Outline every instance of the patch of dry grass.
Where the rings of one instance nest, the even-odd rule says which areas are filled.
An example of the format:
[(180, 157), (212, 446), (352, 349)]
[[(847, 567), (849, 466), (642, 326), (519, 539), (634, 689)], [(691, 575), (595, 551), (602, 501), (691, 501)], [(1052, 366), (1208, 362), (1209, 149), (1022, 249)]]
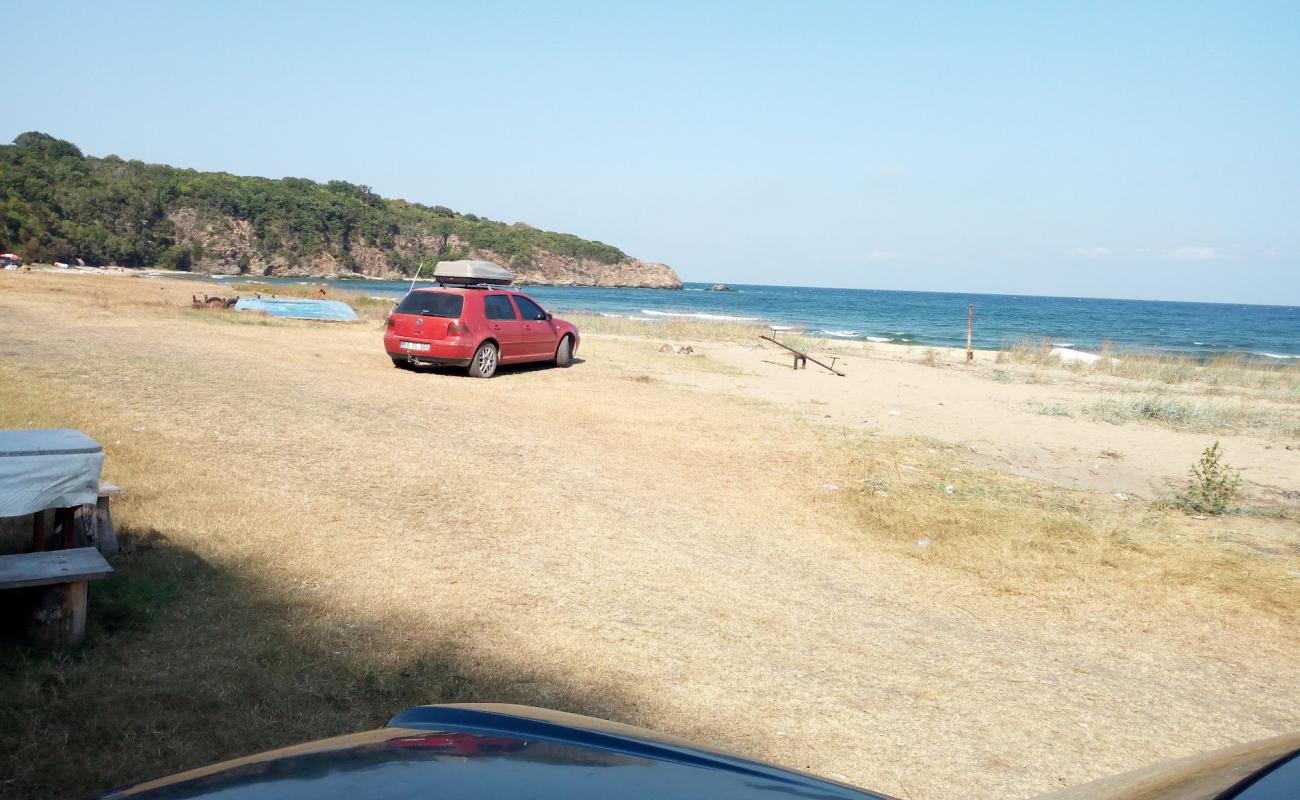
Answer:
[(1153, 395), (1129, 400), (1103, 399), (1087, 404), (1080, 409), (1081, 413), (1094, 419), (1116, 425), (1121, 425), (1133, 422), (1154, 422), (1174, 429), (1200, 433), (1249, 433), (1271, 438), (1300, 439), (1300, 414), (1289, 408), (1279, 409), (1244, 403), (1229, 404), (1191, 402), (1159, 395)]
[(997, 364), (1025, 364), (1041, 367), (1060, 366), (1061, 362), (1058, 356), (1052, 354), (1053, 345), (1046, 340), (1021, 340), (1011, 344), (1003, 344), (996, 353), (995, 360)]
[(1089, 365), (1080, 361), (1065, 363), (1051, 353), (1053, 346), (1047, 340), (1021, 340), (1001, 347), (996, 356), (996, 363), (1029, 365), (1039, 368), (1061, 368), (1068, 374), (1084, 377), (1107, 376), (1135, 381), (1158, 383), (1170, 386), (1181, 385), (1207, 392), (1248, 392), (1268, 399), (1285, 402), (1300, 402), (1300, 362), (1274, 363), (1239, 353), (1225, 354), (1203, 358), (1188, 354), (1147, 351), (1118, 350), (1108, 341), (1098, 351), (1099, 359)]
[(954, 451), (923, 447), (903, 441), (891, 452), (881, 452), (881, 444), (863, 442), (861, 453), (843, 464), (847, 499), (855, 509), (863, 529), (887, 539), (915, 558), (971, 573), (1003, 593), (1052, 595), (1069, 601), (1125, 583), (1135, 593), (1179, 595), (1187, 589), (1220, 605), (1249, 607), (1298, 622), (1300, 583), (1294, 576), (1300, 568), (1300, 531), (1291, 526), (1261, 528), (1248, 521), (1219, 521), (1213, 531), (1163, 507), (1049, 485), (964, 464)]
[(1241, 354), (1225, 354), (1202, 359), (1187, 355), (1162, 353), (1122, 352), (1113, 361), (1105, 357), (1091, 368), (1095, 372), (1126, 378), (1155, 381), (1166, 384), (1200, 383), (1210, 387), (1241, 388), (1266, 393), (1278, 399), (1300, 400), (1300, 363), (1271, 363)]

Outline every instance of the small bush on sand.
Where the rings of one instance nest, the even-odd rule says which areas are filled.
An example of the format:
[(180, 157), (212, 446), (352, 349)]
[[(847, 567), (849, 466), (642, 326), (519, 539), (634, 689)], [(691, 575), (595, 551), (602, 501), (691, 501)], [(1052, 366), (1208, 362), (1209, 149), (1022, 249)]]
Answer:
[(1240, 473), (1222, 462), (1220, 445), (1217, 441), (1204, 451), (1200, 460), (1189, 469), (1190, 478), (1186, 489), (1177, 495), (1177, 503), (1186, 510), (1200, 514), (1222, 514), (1239, 490), (1241, 483)]

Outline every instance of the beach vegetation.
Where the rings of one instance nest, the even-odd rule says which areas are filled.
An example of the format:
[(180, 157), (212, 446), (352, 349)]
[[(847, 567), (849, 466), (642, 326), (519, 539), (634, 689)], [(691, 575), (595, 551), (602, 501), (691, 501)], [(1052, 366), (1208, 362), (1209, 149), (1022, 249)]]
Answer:
[(1109, 341), (1102, 342), (1095, 360), (1062, 362), (1060, 357), (1051, 353), (1053, 346), (1047, 340), (1022, 340), (1004, 345), (996, 352), (995, 361), (1001, 365), (1018, 364), (1044, 368), (1061, 367), (1080, 377), (1110, 377), (1162, 384), (1166, 386), (1186, 386), (1207, 394), (1222, 393), (1236, 389), (1246, 389), (1275, 400), (1300, 401), (1300, 359), (1274, 359), (1243, 353), (1223, 353), (1209, 356), (1153, 350), (1121, 350)]
[(1199, 514), (1218, 515), (1223, 514), (1240, 489), (1242, 481), (1239, 473), (1223, 462), (1219, 444), (1216, 440), (1212, 445), (1204, 450), (1199, 460), (1190, 467), (1188, 484), (1176, 496), (1177, 503), (1187, 511)]
[(1285, 438), (1300, 438), (1300, 418), (1290, 408), (1276, 408), (1260, 403), (1238, 403), (1196, 402), (1160, 395), (1153, 395), (1130, 399), (1102, 399), (1082, 406), (1081, 413), (1096, 420), (1116, 425), (1122, 425), (1133, 422), (1153, 422), (1173, 429), (1197, 433), (1236, 432), (1248, 432)]
[(1061, 362), (1058, 356), (1051, 353), (1052, 347), (1051, 343), (1046, 340), (1022, 340), (1009, 344), (1004, 344), (998, 351), (995, 357), (996, 364), (1024, 364), (1036, 366), (1059, 366)]

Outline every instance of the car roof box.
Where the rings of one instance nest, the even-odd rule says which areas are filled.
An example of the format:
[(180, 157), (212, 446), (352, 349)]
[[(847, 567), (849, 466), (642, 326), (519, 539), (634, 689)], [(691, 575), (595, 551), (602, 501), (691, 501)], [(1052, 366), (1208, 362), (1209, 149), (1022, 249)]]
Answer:
[(509, 285), (513, 280), (513, 274), (507, 269), (492, 262), (476, 260), (457, 260), (455, 261), (442, 261), (437, 264), (433, 272), (433, 278), (440, 283), (460, 285)]

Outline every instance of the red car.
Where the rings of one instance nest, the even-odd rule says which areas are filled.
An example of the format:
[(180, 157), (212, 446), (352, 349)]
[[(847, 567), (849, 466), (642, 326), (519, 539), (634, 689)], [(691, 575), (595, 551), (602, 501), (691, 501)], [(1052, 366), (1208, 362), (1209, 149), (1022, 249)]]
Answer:
[(384, 340), (385, 349), (396, 367), (405, 368), (414, 365), (466, 366), (471, 377), (490, 378), (499, 365), (553, 360), (560, 367), (569, 367), (579, 344), (579, 333), (574, 324), (555, 318), (529, 297), (513, 290), (492, 288), (443, 286), (436, 288), (422, 288), (409, 292), (388, 316)]

